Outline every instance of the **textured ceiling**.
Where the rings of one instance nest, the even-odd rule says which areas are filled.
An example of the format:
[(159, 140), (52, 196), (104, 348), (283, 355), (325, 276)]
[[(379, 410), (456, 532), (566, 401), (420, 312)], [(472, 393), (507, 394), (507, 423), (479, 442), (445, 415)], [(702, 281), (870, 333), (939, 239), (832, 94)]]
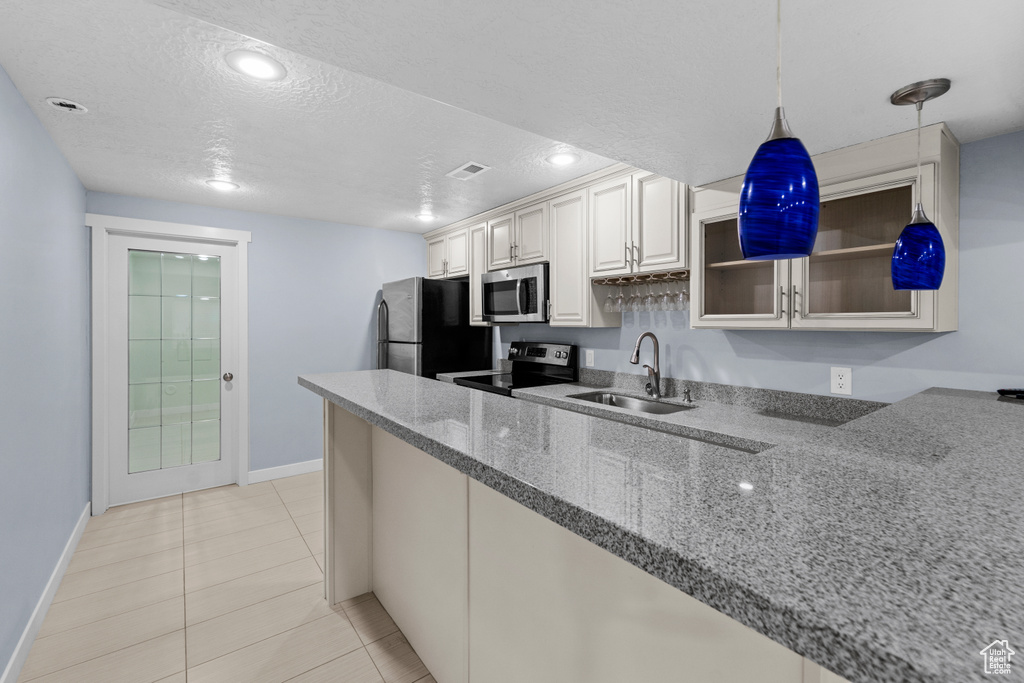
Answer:
[[(35, 111), (88, 189), (377, 227), (422, 232), (474, 214), (614, 163), (583, 151), (581, 163), (559, 170), (542, 160), (552, 152), (571, 147), (343, 69), (251, 39), (183, 14), (135, 0), (36, 0), (21, 2), (0, 0), (0, 62)], [(253, 81), (230, 70), (222, 60), (226, 51), (254, 47), (273, 56), (288, 67), (287, 79), (272, 83)], [(494, 167), (480, 177), (462, 182), (443, 175), (469, 160)], [(67, 97), (88, 107), (88, 114), (66, 114), (44, 103), (49, 96)], [(227, 177), (242, 185), (239, 192), (221, 194), (203, 184), (210, 177)], [(426, 225), (413, 217), (428, 206), (440, 220)]]
[[(775, 103), (775, 3), (770, 0), (557, 0), (447, 0), (443, 2), (367, 2), (363, 0), (155, 0), (164, 5), (505, 123), (690, 183), (701, 184), (743, 172), (756, 146), (767, 136)], [(1024, 39), (1024, 0), (786, 0), (783, 4), (784, 99), (790, 124), (813, 154), (913, 128), (913, 110), (890, 106), (887, 95), (903, 85), (926, 78), (947, 77), (954, 83), (950, 93), (925, 107), (924, 122), (946, 121), (963, 142), (1024, 128)]]
[[(89, 189), (419, 232), (463, 218), (621, 160), (696, 185), (741, 173), (768, 130), (775, 101), (774, 4), (771, 0), (557, 0), (446, 0), (442, 2), (371, 2), (348, 0), (0, 0), (0, 60)], [(1017, 36), (1024, 21), (1022, 0), (845, 0), (784, 0), (784, 93), (789, 122), (813, 154), (913, 128), (913, 110), (888, 105), (888, 93), (912, 81), (941, 76), (953, 79), (952, 91), (925, 107), (924, 123), (946, 120), (962, 142), (1024, 128), (1024, 42)], [(244, 46), (260, 48), (286, 64), (290, 76), (277, 83), (255, 83), (227, 69), (222, 55)], [(445, 178), (443, 174), (472, 159), (495, 169), (466, 183)], [(555, 169), (541, 160), (552, 151), (574, 145), (584, 160), (569, 169)], [(76, 99), (91, 109), (87, 115), (60, 114), (43, 103), (49, 95)], [(201, 181), (222, 173), (243, 185), (239, 193), (218, 195)], [(425, 226), (411, 216), (429, 205), (441, 220)]]

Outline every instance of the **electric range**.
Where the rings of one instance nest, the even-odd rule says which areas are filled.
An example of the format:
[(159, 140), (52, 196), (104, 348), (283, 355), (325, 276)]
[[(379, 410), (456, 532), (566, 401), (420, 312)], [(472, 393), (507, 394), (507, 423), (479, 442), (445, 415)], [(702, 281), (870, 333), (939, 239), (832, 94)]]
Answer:
[(512, 364), (511, 372), (498, 374), (489, 374), (455, 378), (454, 383), (459, 385), (499, 394), (511, 396), (514, 389), (518, 389), (579, 381), (578, 347), (574, 345), (537, 342), (511, 342), (508, 357)]

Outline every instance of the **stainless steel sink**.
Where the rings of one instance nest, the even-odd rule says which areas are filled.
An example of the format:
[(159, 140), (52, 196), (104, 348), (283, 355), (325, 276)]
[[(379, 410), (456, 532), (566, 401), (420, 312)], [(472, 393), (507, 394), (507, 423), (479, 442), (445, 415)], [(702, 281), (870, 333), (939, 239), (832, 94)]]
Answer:
[(581, 394), (569, 395), (567, 397), (621, 408), (634, 411), (652, 414), (669, 414), (695, 408), (697, 406), (674, 404), (649, 400), (607, 392), (590, 392)]

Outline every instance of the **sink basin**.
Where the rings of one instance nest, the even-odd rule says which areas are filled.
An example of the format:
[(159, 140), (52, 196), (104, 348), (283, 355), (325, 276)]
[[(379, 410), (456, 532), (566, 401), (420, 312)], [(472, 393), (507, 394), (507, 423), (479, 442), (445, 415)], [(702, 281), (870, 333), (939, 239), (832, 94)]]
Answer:
[(649, 400), (607, 392), (591, 392), (582, 394), (570, 395), (566, 397), (622, 408), (633, 411), (654, 414), (670, 414), (695, 408), (695, 405), (681, 405)]

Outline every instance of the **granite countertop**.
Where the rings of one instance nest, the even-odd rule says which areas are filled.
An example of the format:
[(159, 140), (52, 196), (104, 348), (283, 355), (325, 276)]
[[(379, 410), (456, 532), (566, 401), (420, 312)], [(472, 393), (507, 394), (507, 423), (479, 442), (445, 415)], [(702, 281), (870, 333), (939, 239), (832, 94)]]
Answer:
[[(994, 394), (934, 388), (842, 423), (836, 414), (821, 420), (796, 419), (773, 410), (697, 400), (698, 408), (669, 416), (658, 427), (707, 439), (697, 440), (555, 407), (573, 402), (550, 388), (530, 391), (532, 400), (520, 400), (385, 370), (301, 376), (298, 383), (772, 639), (852, 681), (985, 681), (980, 650), (997, 638), (1020, 646), (1024, 635), (1024, 402), (999, 401)], [(736, 451), (735, 446), (754, 441), (759, 447)], [(588, 390), (578, 386), (557, 388), (568, 393)]]

